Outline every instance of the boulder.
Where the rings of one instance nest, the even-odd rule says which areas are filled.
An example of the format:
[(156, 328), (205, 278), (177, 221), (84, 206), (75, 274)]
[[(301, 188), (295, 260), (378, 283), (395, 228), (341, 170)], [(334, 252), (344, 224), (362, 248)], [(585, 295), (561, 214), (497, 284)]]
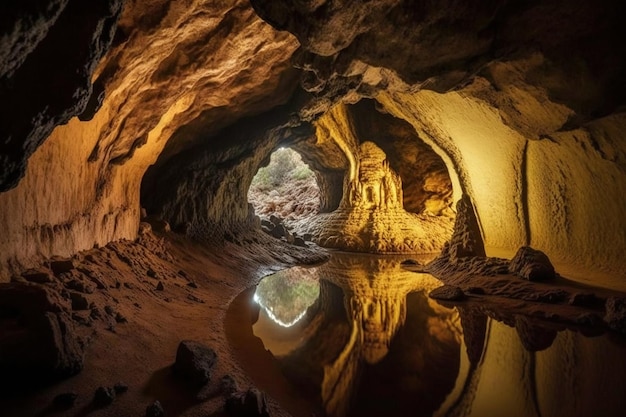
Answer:
[(236, 392), (230, 395), (227, 399), (225, 405), (226, 414), (232, 417), (269, 417), (266, 398), (264, 393), (254, 388), (246, 391)]
[(527, 246), (522, 246), (518, 251), (514, 257), (510, 262), (508, 269), (511, 274), (517, 275), (522, 278), (531, 281), (542, 281), (552, 279), (556, 276), (554, 268), (546, 254)]
[(211, 378), (211, 371), (217, 360), (217, 356), (213, 349), (200, 343), (192, 341), (182, 341), (179, 345), (177, 351), (176, 360), (173, 366), (173, 370), (176, 375), (184, 379), (194, 386), (202, 386), (209, 382)]
[(0, 386), (27, 383), (31, 385), (35, 381), (43, 383), (79, 373), (83, 366), (83, 348), (74, 329), (67, 302), (51, 289), (37, 285), (27, 284), (0, 284)]

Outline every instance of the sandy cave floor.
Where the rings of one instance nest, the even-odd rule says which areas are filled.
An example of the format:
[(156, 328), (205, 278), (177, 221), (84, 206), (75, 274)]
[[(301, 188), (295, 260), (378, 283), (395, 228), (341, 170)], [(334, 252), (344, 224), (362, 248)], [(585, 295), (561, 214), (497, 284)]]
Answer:
[[(108, 305), (128, 319), (128, 323), (118, 323), (106, 316), (87, 325), (75, 324), (78, 332), (87, 342), (84, 370), (78, 375), (26, 394), (7, 392), (0, 393), (0, 408), (2, 417), (41, 416), (143, 416), (147, 405), (159, 399), (168, 416), (194, 416), (223, 415), (224, 398), (219, 391), (219, 378), (228, 374), (234, 377), (242, 390), (254, 386), (264, 374), (271, 356), (252, 358), (236, 355), (226, 335), (254, 309), (246, 306), (228, 311), (230, 303), (243, 291), (254, 286), (264, 275), (297, 264), (314, 264), (326, 260), (326, 252), (287, 245), (259, 232), (252, 233), (236, 242), (220, 244), (195, 242), (173, 233), (159, 234), (146, 232), (135, 242), (118, 242), (82, 253), (73, 258), (76, 271), (89, 272), (99, 277), (107, 286), (88, 295), (91, 302), (101, 310)], [(571, 305), (565, 300), (555, 303), (537, 299), (537, 294), (549, 294), (560, 289), (570, 294), (590, 292), (591, 288), (560, 278), (552, 283), (530, 283), (511, 276), (475, 277), (471, 283), (464, 283), (462, 273), (444, 280), (467, 291), (469, 287), (482, 287), (485, 293), (471, 294), (462, 304), (478, 308), (486, 314), (503, 320), (520, 314), (562, 327), (579, 327), (584, 331), (587, 325), (597, 326), (591, 315), (602, 315), (601, 308)], [(211, 383), (200, 392), (193, 391), (171, 375), (170, 368), (174, 361), (177, 346), (181, 340), (195, 340), (212, 347), (219, 357)], [(111, 406), (94, 410), (90, 403), (98, 386), (112, 386), (120, 380), (129, 386), (128, 392), (118, 396)], [(79, 395), (75, 406), (68, 411), (54, 412), (51, 405), (55, 395), (72, 391)], [(273, 394), (268, 394), (271, 416), (285, 416), (290, 414), (279, 406)], [(302, 411), (301, 415), (311, 415), (306, 406), (294, 400), (287, 408)], [(595, 289), (596, 297), (625, 296), (619, 292)], [(256, 344), (261, 341), (245, 333), (240, 339)], [(281, 402), (291, 387), (278, 387), (274, 391), (283, 393)], [(48, 285), (62, 289), (64, 284), (60, 279)], [(242, 359), (247, 370), (253, 369), (252, 376), (243, 370)], [(243, 333), (252, 331), (247, 326), (241, 326)], [(156, 290), (160, 281), (164, 290)], [(408, 270), (422, 268), (407, 266)], [(285, 381), (275, 380), (279, 386)]]
[[(168, 416), (194, 416), (223, 415), (224, 398), (219, 391), (219, 379), (226, 374), (233, 376), (242, 390), (254, 385), (236, 361), (227, 343), (224, 328), (224, 317), (231, 300), (243, 290), (254, 285), (267, 274), (297, 263), (317, 263), (327, 256), (322, 252), (265, 242), (265, 235), (251, 238), (248, 245), (243, 246), (227, 243), (220, 247), (194, 242), (171, 233), (164, 239), (149, 234), (140, 239), (140, 245), (129, 242), (118, 242), (80, 254), (75, 260), (78, 269), (85, 266), (100, 273), (110, 288), (98, 290), (88, 296), (95, 305), (111, 305), (127, 319), (128, 323), (113, 324), (112, 320), (95, 320), (91, 327), (75, 325), (88, 342), (85, 357), (85, 367), (78, 375), (41, 389), (25, 394), (5, 391), (0, 397), (0, 414), (4, 417), (39, 416), (143, 416), (147, 406), (156, 400), (160, 401)], [(195, 340), (210, 346), (217, 352), (218, 360), (211, 381), (200, 393), (191, 390), (171, 375), (170, 368), (174, 361), (177, 347), (181, 340)], [(95, 410), (90, 403), (98, 386), (112, 386), (120, 380), (129, 386), (128, 392), (118, 395), (112, 405)], [(67, 392), (78, 393), (76, 405), (68, 411), (55, 412), (51, 406), (54, 396)], [(267, 399), (272, 416), (287, 415), (272, 398)], [(159, 281), (163, 283), (164, 291), (155, 290)], [(156, 273), (156, 279), (147, 274), (149, 268)], [(194, 282), (197, 288), (190, 287), (188, 282)]]

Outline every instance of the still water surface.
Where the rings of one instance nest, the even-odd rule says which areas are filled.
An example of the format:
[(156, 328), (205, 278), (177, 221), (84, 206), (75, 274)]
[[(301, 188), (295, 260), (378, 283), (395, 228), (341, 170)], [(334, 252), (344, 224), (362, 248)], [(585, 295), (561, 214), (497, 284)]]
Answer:
[[(433, 276), (406, 271), (400, 263), (406, 258), (335, 253), (327, 264), (312, 268), (296, 267), (267, 277), (258, 286), (253, 296), (260, 312), (249, 322), (236, 325), (252, 327), (253, 334), (263, 342), (257, 353), (249, 345), (242, 355), (258, 355), (258, 362), (266, 362), (267, 349), (274, 358), (271, 364), (282, 377), (273, 379), (269, 374), (255, 382), (289, 409), (295, 392), (320, 416), (404, 416), (547, 417), (626, 416), (626, 347), (623, 340), (610, 333), (588, 337), (577, 331), (522, 316), (498, 314), (499, 321), (482, 313), (479, 308), (461, 304), (454, 308), (448, 308), (427, 297), (428, 292), (441, 284)], [(290, 394), (278, 388), (278, 379), (290, 385)], [(243, 360), (244, 366), (255, 361)]]

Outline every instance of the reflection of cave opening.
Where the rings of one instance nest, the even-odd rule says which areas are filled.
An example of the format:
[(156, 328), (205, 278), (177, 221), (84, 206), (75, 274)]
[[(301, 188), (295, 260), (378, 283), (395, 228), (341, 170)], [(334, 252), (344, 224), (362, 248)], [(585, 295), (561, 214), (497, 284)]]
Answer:
[(295, 275), (288, 270), (277, 273), (263, 279), (258, 285), (254, 297), (254, 301), (262, 307), (265, 313), (273, 322), (283, 327), (290, 327), (294, 325), (303, 318), (309, 308), (318, 298), (320, 293), (320, 289), (318, 277), (314, 275), (312, 270), (301, 269)]
[(275, 232), (277, 238), (285, 236), (289, 241), (289, 235), (283, 232), (277, 233), (281, 224), (288, 230), (293, 228), (296, 224), (306, 220), (319, 213), (320, 209), (320, 193), (315, 174), (302, 159), (299, 153), (288, 148), (280, 148), (271, 155), (269, 165), (260, 168), (253, 179), (248, 192), (248, 200), (254, 208), (255, 214), (261, 218), (263, 229), (269, 233)]

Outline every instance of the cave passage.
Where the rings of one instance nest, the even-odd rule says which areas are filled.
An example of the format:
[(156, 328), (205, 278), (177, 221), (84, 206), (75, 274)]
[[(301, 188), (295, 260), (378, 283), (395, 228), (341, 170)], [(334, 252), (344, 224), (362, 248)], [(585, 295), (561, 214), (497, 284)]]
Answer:
[[(608, 334), (585, 335), (576, 328), (567, 328), (529, 317), (503, 313), (487, 313), (482, 307), (469, 305), (446, 306), (428, 297), (428, 293), (442, 283), (429, 274), (416, 274), (404, 268), (406, 258), (399, 256), (381, 256), (334, 253), (328, 263), (314, 268), (295, 267), (267, 277), (257, 287), (254, 298), (264, 300), (259, 313), (252, 323), (236, 323), (238, 327), (252, 327), (255, 336), (262, 340), (262, 349), (250, 348), (239, 354), (264, 357), (266, 348), (274, 357), (269, 374), (280, 380), (283, 376), (317, 414), (332, 417), (396, 415), (541, 416), (576, 415), (618, 415), (626, 404), (623, 394), (626, 385), (623, 376), (626, 371), (626, 347)], [(288, 410), (293, 399), (285, 399), (284, 385), (269, 380), (269, 385), (260, 387), (281, 401)], [(298, 316), (288, 329), (275, 318)], [(243, 292), (238, 298), (250, 298), (251, 292)], [(235, 301), (230, 309), (241, 308), (242, 303)], [(231, 342), (240, 345), (247, 342), (240, 338)], [(248, 369), (253, 377), (259, 369)]]

